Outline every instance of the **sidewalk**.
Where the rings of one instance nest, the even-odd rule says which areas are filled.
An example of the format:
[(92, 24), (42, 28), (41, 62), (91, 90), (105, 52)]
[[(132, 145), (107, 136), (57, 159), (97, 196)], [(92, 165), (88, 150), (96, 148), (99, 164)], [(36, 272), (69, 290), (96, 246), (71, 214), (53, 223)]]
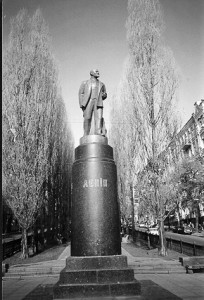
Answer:
[[(204, 299), (204, 273), (199, 273), (189, 274), (183, 273), (185, 274), (135, 274), (135, 279), (141, 281), (146, 280), (150, 280), (156, 284), (180, 298), (186, 300), (199, 300)], [(128, 264), (132, 265), (136, 257), (144, 257), (144, 260), (147, 260), (149, 258), (153, 258), (158, 257), (156, 249), (151, 250), (147, 250), (135, 247), (135, 245), (131, 243), (122, 244), (122, 253), (127, 256), (128, 260)], [(167, 257), (161, 258), (167, 262), (170, 260), (178, 260), (178, 257), (186, 255), (178, 253), (174, 251), (169, 251), (169, 255)], [(151, 298), (151, 295), (149, 299), (163, 299), (161, 298)]]
[[(204, 274), (200, 273), (190, 274), (182, 273), (184, 274), (135, 274), (135, 278), (141, 282), (142, 288), (142, 296), (126, 297), (109, 297), (91, 298), (91, 300), (103, 299), (116, 300), (131, 300), (135, 299), (150, 300), (174, 300), (178, 299), (191, 300), (199, 300), (204, 299)], [(31, 277), (11, 279), (7, 278), (3, 278), (3, 300), (49, 300), (53, 299), (52, 289), (54, 284), (58, 281), (59, 275), (45, 276), (31, 276)], [(144, 261), (148, 261), (148, 257), (153, 259), (159, 259), (155, 250), (151, 250), (149, 251), (144, 249), (138, 248), (132, 243), (122, 243), (122, 254), (126, 255), (128, 259), (128, 264), (133, 265), (137, 257)], [(64, 261), (70, 254), (70, 247), (68, 245), (55, 263)], [(179, 254), (171, 252), (168, 258), (161, 258), (166, 261), (173, 260), (177, 260)], [(80, 298), (84, 300), (88, 298)]]

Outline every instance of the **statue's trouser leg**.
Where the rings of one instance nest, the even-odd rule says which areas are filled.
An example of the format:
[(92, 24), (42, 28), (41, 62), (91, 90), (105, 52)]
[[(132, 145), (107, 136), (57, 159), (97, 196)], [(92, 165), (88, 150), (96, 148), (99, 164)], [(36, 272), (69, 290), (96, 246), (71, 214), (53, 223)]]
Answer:
[(91, 126), (91, 119), (84, 119), (84, 136), (87, 135), (89, 135)]
[(103, 109), (104, 108), (100, 107), (95, 106), (94, 110), (95, 124), (95, 133), (99, 135), (103, 134), (102, 133), (102, 121)]
[(91, 124), (92, 116), (94, 108), (94, 102), (91, 100), (90, 100), (87, 106), (85, 111), (84, 112), (84, 136), (90, 134)]

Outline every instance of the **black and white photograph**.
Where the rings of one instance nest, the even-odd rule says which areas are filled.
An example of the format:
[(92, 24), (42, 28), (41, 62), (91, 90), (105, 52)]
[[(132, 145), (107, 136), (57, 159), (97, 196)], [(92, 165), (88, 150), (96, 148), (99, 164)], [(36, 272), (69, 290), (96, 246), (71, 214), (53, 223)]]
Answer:
[(2, 7), (2, 223), (2, 286), (1, 299), (6, 300), (170, 300), (204, 300), (204, 81), (204, 0), (2, 0)]

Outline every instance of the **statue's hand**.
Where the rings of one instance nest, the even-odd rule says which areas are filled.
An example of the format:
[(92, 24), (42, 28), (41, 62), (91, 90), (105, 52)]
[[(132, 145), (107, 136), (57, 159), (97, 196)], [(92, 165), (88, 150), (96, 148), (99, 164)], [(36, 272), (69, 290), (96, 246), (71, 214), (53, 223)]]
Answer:
[(102, 93), (102, 100), (105, 100), (107, 97), (107, 93)]

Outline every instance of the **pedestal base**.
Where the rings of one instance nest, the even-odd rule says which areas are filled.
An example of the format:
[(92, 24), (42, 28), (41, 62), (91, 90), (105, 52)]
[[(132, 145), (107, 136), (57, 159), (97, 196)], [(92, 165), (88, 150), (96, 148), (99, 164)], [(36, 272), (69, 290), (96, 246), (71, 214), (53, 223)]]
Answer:
[(109, 296), (126, 296), (141, 295), (141, 286), (139, 282), (134, 279), (134, 269), (128, 268), (127, 261), (127, 257), (122, 255), (116, 255), (112, 256), (69, 257), (66, 261), (66, 267), (61, 272), (59, 282), (53, 287), (54, 299), (62, 299), (78, 297), (86, 297)]
[(96, 256), (121, 255), (120, 221), (119, 215), (119, 204), (117, 196), (117, 175), (116, 166), (113, 157), (113, 148), (107, 144), (107, 138), (98, 135), (91, 135), (81, 138), (81, 145), (75, 149), (75, 161), (72, 170), (72, 184), (71, 225), (71, 256)]

